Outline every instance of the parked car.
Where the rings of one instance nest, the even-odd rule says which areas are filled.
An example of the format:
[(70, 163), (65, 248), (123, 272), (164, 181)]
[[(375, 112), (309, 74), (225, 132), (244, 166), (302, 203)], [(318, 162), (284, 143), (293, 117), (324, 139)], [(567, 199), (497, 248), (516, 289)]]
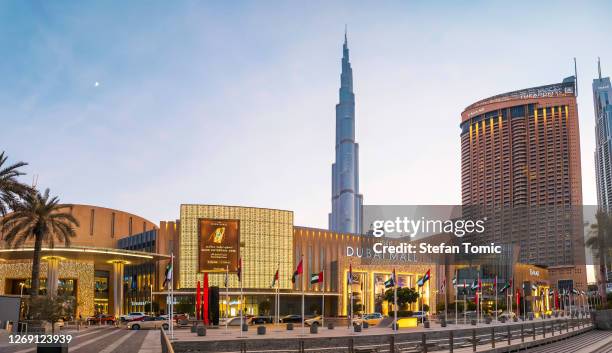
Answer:
[[(231, 317), (229, 318), (225, 318), (220, 320), (220, 326), (223, 326), (227, 324), (229, 326), (240, 326), (240, 317)], [(247, 318), (243, 318), (243, 323), (248, 324), (248, 320)]]
[(415, 311), (414, 313), (413, 311), (412, 317), (416, 317), (420, 323), (421, 320), (422, 321), (428, 321), (428, 319), (427, 312), (423, 311)]
[(315, 317), (308, 319), (307, 318), (304, 322), (306, 326), (311, 326), (316, 324), (316, 325), (320, 326), (322, 322), (321, 317), (322, 316), (315, 316)]
[(302, 319), (303, 318), (299, 315), (289, 315), (285, 316), (280, 319), (281, 323), (301, 323)]
[(363, 322), (367, 322), (369, 325), (374, 326), (378, 324), (384, 317), (382, 314), (378, 313), (371, 313), (363, 316), (362, 319)]
[(110, 315), (103, 314), (99, 314), (92, 317), (88, 317), (87, 319), (87, 323), (92, 325), (95, 324), (114, 324), (115, 320), (115, 317)]
[(120, 320), (125, 321), (141, 321), (146, 317), (145, 313), (141, 312), (131, 312), (126, 315), (124, 315), (120, 316)]
[(248, 323), (251, 324), (262, 324), (273, 323), (273, 318), (270, 316), (255, 316), (251, 318), (250, 319)]
[(135, 330), (146, 329), (157, 329), (162, 328), (166, 331), (169, 327), (168, 321), (162, 317), (145, 317), (140, 321), (132, 321), (127, 323), (127, 329)]
[(498, 319), (506, 318), (507, 320), (511, 320), (516, 316), (514, 312), (502, 312), (502, 313), (498, 315)]

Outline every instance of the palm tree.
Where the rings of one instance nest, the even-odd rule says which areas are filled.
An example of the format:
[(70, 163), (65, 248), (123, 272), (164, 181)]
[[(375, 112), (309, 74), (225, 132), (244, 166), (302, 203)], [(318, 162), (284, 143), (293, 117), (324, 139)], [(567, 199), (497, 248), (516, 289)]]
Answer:
[(595, 214), (596, 223), (591, 225), (590, 235), (585, 244), (592, 249), (595, 257), (598, 258), (600, 275), (599, 276), (599, 289), (604, 305), (606, 304), (606, 279), (607, 263), (610, 250), (612, 246), (612, 214), (600, 210)]
[(25, 174), (18, 169), (28, 164), (23, 162), (18, 162), (12, 165), (4, 166), (8, 158), (3, 151), (0, 155), (0, 216), (5, 216), (12, 204), (20, 197), (26, 194), (30, 188), (17, 180), (17, 177)]
[(32, 274), (31, 296), (37, 296), (40, 286), (40, 263), (42, 246), (44, 241), (53, 249), (56, 239), (68, 246), (75, 235), (75, 229), (79, 224), (76, 218), (70, 213), (71, 205), (60, 204), (58, 197), (49, 197), (49, 188), (44, 193), (34, 190), (24, 195), (22, 199), (15, 202), (12, 207), (14, 211), (3, 218), (2, 229), (5, 235), (5, 240), (10, 247), (20, 247), (27, 241), (34, 239), (34, 250), (32, 268)]

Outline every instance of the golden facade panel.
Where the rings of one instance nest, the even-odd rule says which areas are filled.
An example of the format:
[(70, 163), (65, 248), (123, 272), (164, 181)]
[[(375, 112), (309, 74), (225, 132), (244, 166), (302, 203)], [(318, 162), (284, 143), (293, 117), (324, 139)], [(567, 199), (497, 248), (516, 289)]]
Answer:
[[(243, 287), (251, 289), (268, 289), (278, 266), (280, 270), (280, 289), (291, 289), (290, 277), (292, 272), (293, 234), (293, 213), (289, 211), (259, 208), (210, 205), (181, 205), (180, 251), (179, 255), (181, 264), (179, 275), (179, 288), (196, 288), (198, 280), (203, 282), (203, 273), (198, 272), (199, 250), (199, 219), (217, 219), (238, 220), (240, 225), (240, 252), (242, 260), (242, 269)], [(211, 273), (209, 277), (209, 285), (214, 286), (224, 287), (224, 273)], [(229, 288), (239, 288), (240, 284), (234, 272), (229, 277)]]

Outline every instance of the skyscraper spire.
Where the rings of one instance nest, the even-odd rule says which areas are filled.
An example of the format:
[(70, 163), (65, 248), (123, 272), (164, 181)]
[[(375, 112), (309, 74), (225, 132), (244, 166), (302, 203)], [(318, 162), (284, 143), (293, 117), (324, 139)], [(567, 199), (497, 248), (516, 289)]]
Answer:
[(598, 76), (600, 80), (602, 79), (601, 72), (600, 58), (598, 56)]
[(345, 24), (344, 42), (344, 45), (347, 46), (347, 24)]
[(335, 162), (332, 166), (332, 211), (329, 215), (329, 226), (330, 230), (347, 233), (361, 233), (362, 209), (362, 196), (359, 191), (358, 145), (355, 141), (355, 99), (353, 89), (353, 82), (352, 69), (349, 59), (349, 51), (347, 41), (347, 31), (345, 27), (341, 73), (341, 82), (339, 92), (339, 102), (336, 106), (336, 123)]

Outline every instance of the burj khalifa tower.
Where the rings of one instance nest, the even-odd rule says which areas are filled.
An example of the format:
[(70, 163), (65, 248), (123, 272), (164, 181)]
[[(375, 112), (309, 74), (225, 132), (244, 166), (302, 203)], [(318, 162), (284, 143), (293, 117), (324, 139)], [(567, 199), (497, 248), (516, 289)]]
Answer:
[(345, 233), (362, 234), (362, 215), (363, 197), (359, 192), (359, 161), (358, 145), (355, 141), (355, 97), (353, 91), (353, 82), (352, 69), (349, 60), (349, 53), (346, 30), (343, 48), (341, 80), (341, 86), (339, 90), (339, 102), (336, 106), (335, 162), (332, 166), (332, 210), (329, 216), (329, 230)]

